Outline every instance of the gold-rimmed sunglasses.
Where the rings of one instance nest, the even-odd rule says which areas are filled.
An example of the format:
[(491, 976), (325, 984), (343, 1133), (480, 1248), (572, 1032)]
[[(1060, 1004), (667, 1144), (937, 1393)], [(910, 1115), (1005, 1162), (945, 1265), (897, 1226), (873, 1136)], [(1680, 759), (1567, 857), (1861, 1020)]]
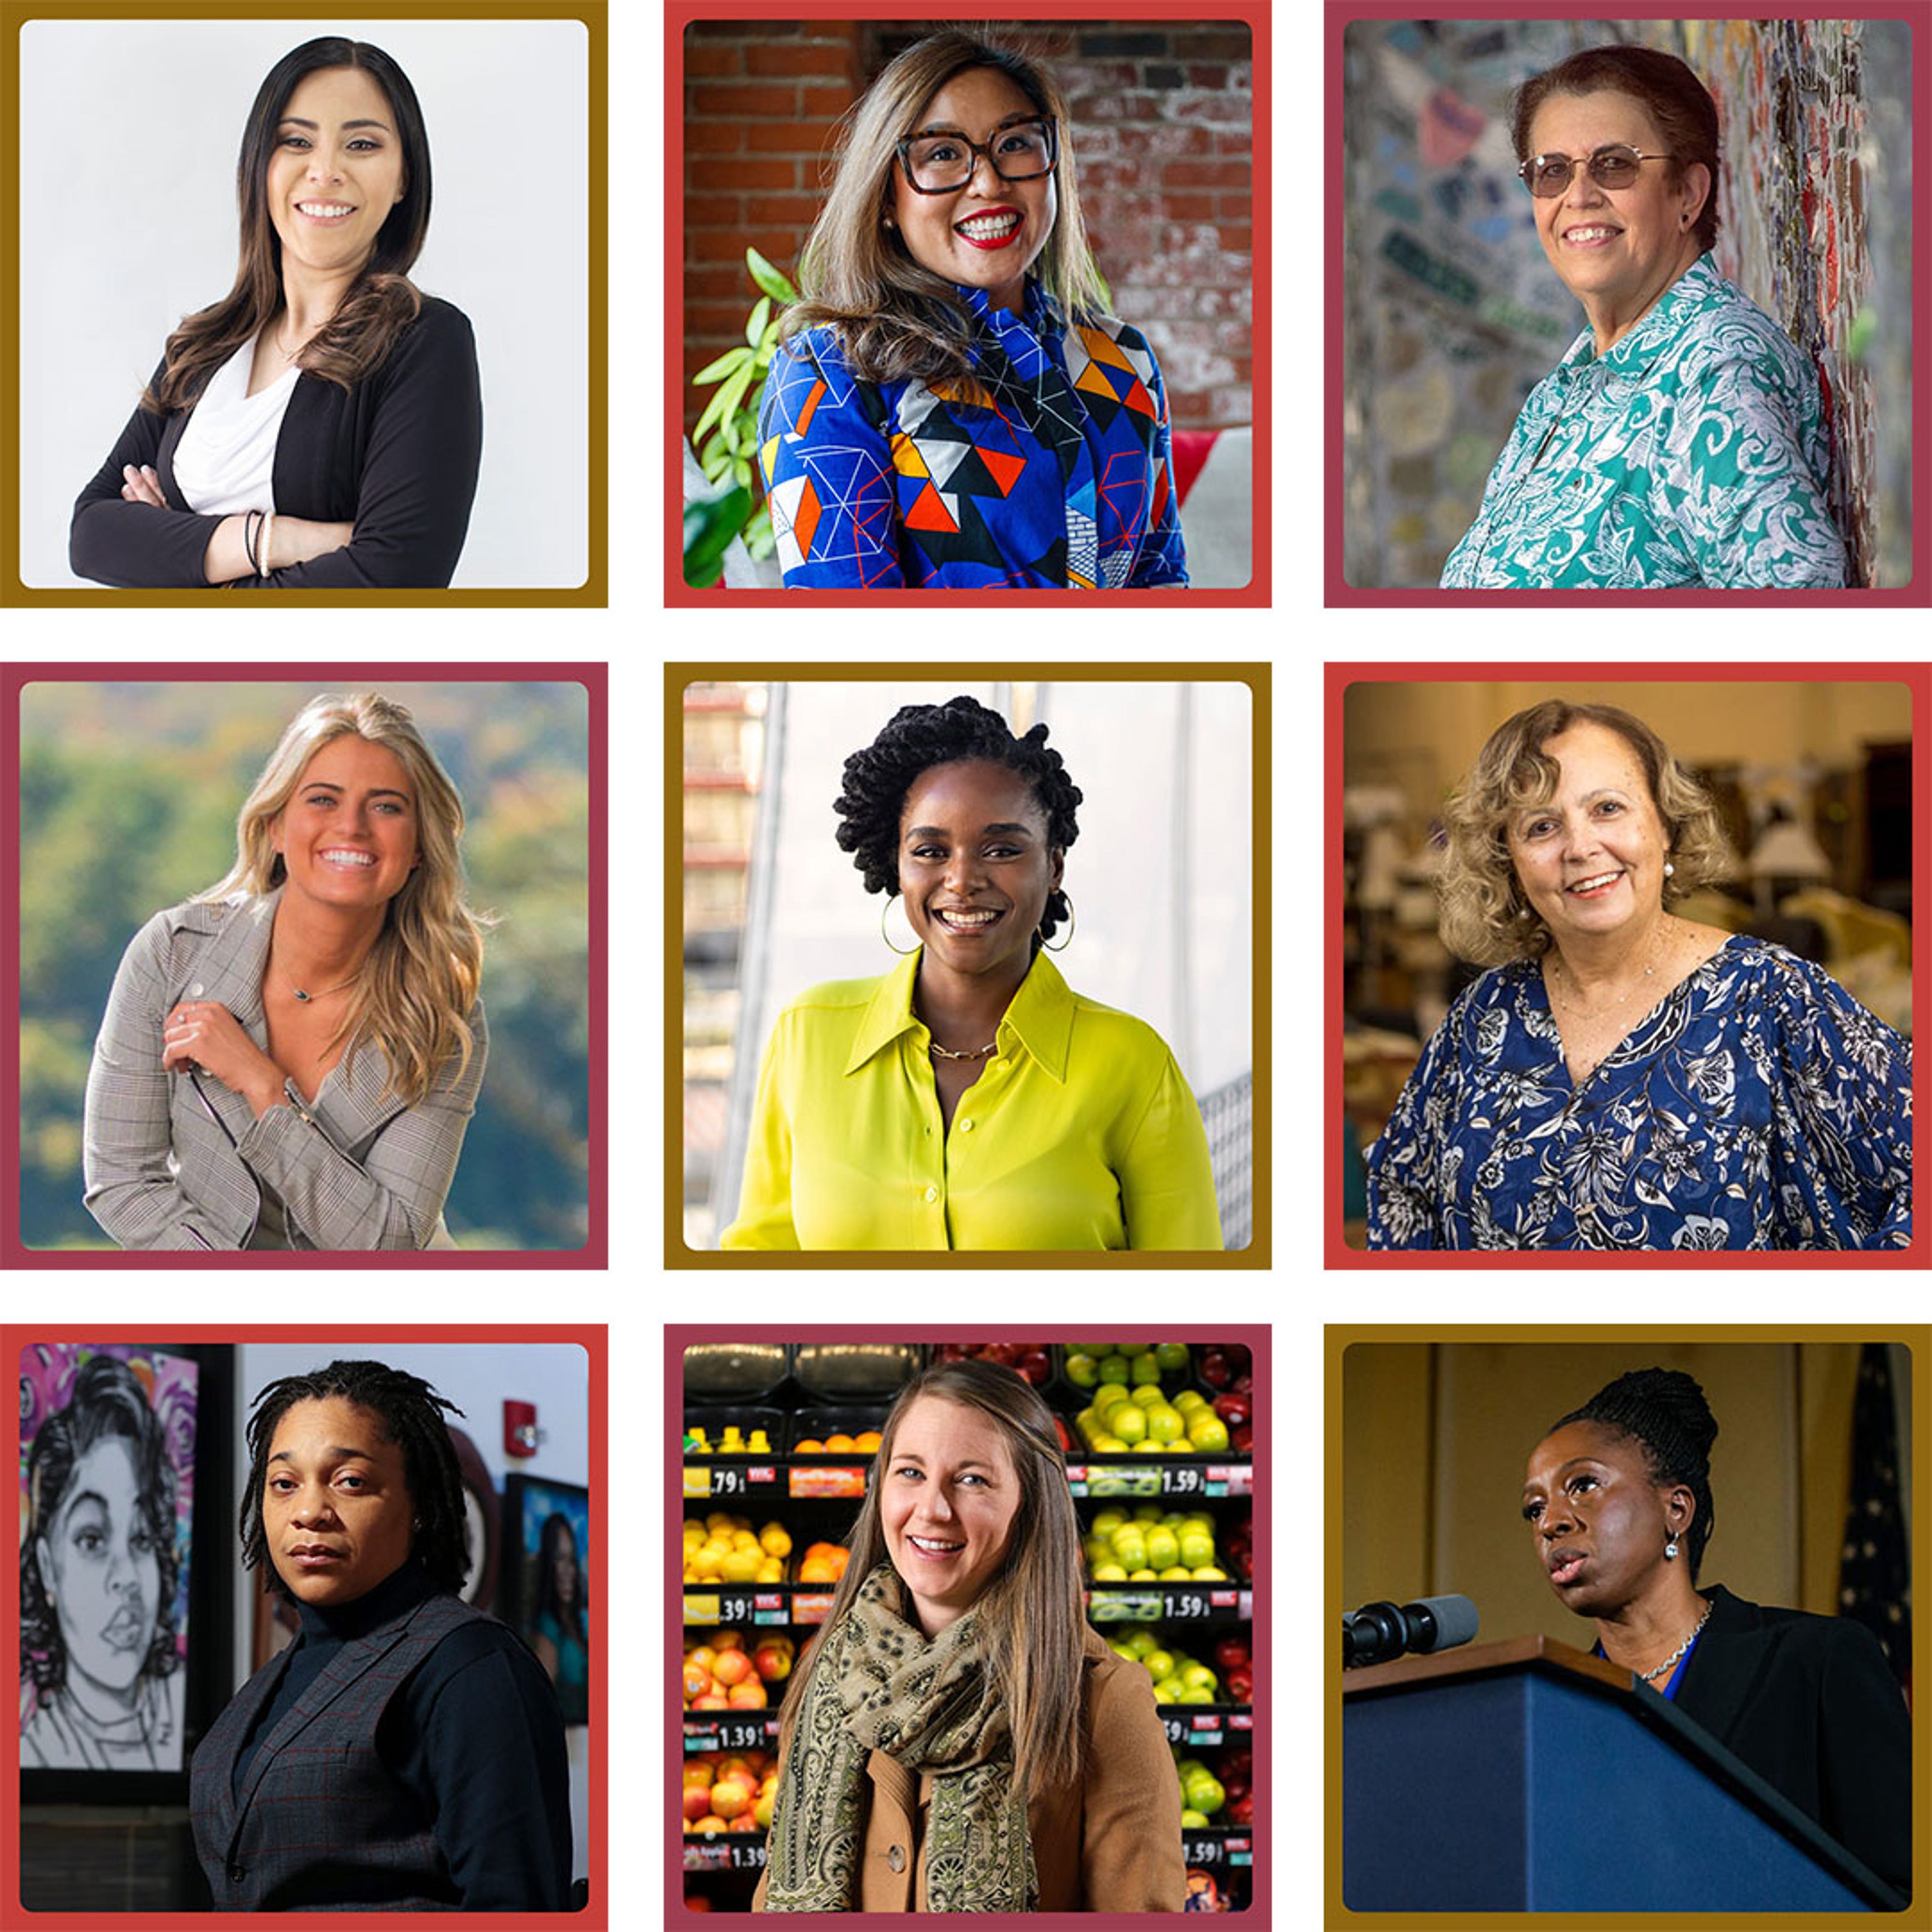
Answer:
[(1650, 159), (1670, 160), (1673, 156), (1644, 153), (1625, 144), (1612, 143), (1600, 147), (1582, 161), (1562, 153), (1541, 154), (1531, 157), (1520, 165), (1517, 172), (1528, 189), (1536, 198), (1554, 198), (1568, 190), (1578, 166), (1586, 166), (1594, 184), (1607, 190), (1628, 188), (1637, 179), (1640, 163)]

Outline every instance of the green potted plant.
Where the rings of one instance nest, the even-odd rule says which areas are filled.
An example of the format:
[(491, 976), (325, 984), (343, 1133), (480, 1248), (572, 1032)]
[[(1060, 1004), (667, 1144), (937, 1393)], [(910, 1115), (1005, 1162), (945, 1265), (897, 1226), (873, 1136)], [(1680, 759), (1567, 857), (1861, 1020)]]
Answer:
[(776, 547), (767, 505), (758, 482), (756, 458), (759, 405), (772, 355), (778, 346), (782, 309), (800, 298), (791, 282), (754, 248), (746, 250), (746, 268), (761, 295), (747, 318), (744, 341), (713, 360), (691, 378), (694, 388), (716, 386), (691, 438), (710, 490), (685, 506), (684, 564), (686, 581), (693, 588), (710, 587), (722, 574), (724, 554), (734, 538), (742, 536), (754, 560), (770, 557)]

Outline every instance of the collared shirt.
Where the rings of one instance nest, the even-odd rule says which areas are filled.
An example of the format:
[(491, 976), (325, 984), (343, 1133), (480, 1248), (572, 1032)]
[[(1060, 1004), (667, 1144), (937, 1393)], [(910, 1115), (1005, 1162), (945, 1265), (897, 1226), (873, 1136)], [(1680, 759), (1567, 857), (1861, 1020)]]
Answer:
[(725, 1250), (1218, 1250), (1222, 1244), (1206, 1138), (1196, 1102), (1164, 1042), (1144, 1023), (1072, 992), (1046, 954), (1038, 953), (997, 1030), (994, 1054), (958, 1100), (949, 1132), (941, 1114), (929, 1050), (932, 1036), (911, 1009), (920, 950), (880, 979), (826, 983), (795, 999), (779, 1016), (762, 1064), (738, 1216), (720, 1238)]
[(854, 376), (830, 326), (805, 331), (774, 356), (760, 405), (760, 451), (787, 588), (1147, 588), (1188, 582), (1173, 478), (1166, 392), (1151, 347), (1138, 330), (1106, 316), (1067, 324), (1052, 298), (1029, 280), (1022, 316), (991, 305), (983, 290), (956, 290), (972, 319), (972, 376), (872, 384)]
[(1478, 516), (1444, 564), (1442, 588), (1842, 588), (1846, 581), (1846, 551), (1825, 499), (1830, 452), (1815, 370), (1783, 330), (1702, 256), (1619, 343), (1599, 357), (1589, 329), (1580, 334), (1556, 369), (1532, 392), (1488, 482)]
[(1580, 1084), (1571, 1080), (1540, 968), (1522, 960), (1490, 970), (1466, 989), (1428, 1044), (1383, 1133), (1366, 1151), (1370, 1249), (1673, 1250), (1891, 1249), (1911, 1241), (1911, 1046), (1816, 966), (1768, 942), (1736, 934), (1671, 992)]

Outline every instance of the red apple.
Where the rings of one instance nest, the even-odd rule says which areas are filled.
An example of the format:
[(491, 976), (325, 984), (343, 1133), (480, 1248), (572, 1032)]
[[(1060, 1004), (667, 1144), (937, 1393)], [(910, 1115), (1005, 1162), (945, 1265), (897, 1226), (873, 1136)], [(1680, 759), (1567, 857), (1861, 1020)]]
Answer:
[(730, 1833), (756, 1832), (763, 1828), (752, 1813), (747, 1812), (731, 1820), (728, 1828)]
[(792, 1667), (792, 1658), (788, 1652), (772, 1643), (761, 1644), (754, 1652), (752, 1660), (758, 1676), (767, 1683), (781, 1682), (789, 1677)]
[(1212, 1405), (1214, 1411), (1232, 1430), (1252, 1420), (1251, 1403), (1246, 1396), (1230, 1393), (1216, 1397)]
[(1229, 1366), (1227, 1354), (1220, 1347), (1210, 1347), (1202, 1352), (1198, 1366), (1201, 1378), (1216, 1390), (1226, 1388), (1234, 1372)]
[(1231, 1449), (1235, 1455), (1245, 1457), (1252, 1455), (1253, 1431), (1252, 1425), (1243, 1424), (1231, 1432)]
[(1225, 1675), (1225, 1685), (1231, 1700), (1241, 1705), (1252, 1702), (1252, 1672), (1248, 1666), (1240, 1666), (1229, 1670)]
[(1250, 1663), (1251, 1654), (1248, 1643), (1238, 1636), (1228, 1636), (1222, 1638), (1217, 1642), (1214, 1653), (1216, 1663), (1224, 1671)]
[(1049, 1379), (1051, 1362), (1046, 1347), (1036, 1345), (1024, 1348), (1014, 1365), (1018, 1372), (1029, 1383), (1036, 1387), (1042, 1386)]
[(1244, 1792), (1240, 1797), (1229, 1800), (1226, 1808), (1226, 1815), (1231, 1824), (1246, 1828), (1252, 1825), (1253, 1810), (1252, 1794)]
[(692, 1784), (684, 1786), (682, 1810), (684, 1817), (689, 1821), (694, 1822), (710, 1813), (711, 1809), (711, 1791), (708, 1786)]

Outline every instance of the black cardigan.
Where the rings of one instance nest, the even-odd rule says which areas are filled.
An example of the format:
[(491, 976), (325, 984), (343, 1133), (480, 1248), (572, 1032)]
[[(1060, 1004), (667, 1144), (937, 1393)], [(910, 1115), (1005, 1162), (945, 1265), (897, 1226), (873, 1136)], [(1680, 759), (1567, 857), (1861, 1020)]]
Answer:
[[(246, 576), (226, 587), (382, 590), (446, 587), (461, 553), (476, 487), (482, 444), (482, 401), (473, 336), (468, 319), (451, 304), (426, 296), (419, 316), (402, 332), (385, 362), (351, 390), (305, 370), (298, 378), (280, 430), (273, 467), (278, 512), (318, 521), (352, 521), (354, 536), (347, 547), (261, 578)], [(70, 562), (76, 574), (117, 587), (207, 588), (204, 553), (220, 518), (193, 513), (176, 487), (172, 461), (190, 411), (160, 417), (137, 406), (111, 454), (76, 502), (70, 528)], [(123, 467), (154, 466), (168, 509), (122, 500)]]
[(1703, 1588), (1712, 1608), (1674, 1699), (1678, 1710), (1705, 1728), (1882, 1879), (1908, 1895), (1912, 1888), (1911, 1724), (1905, 1700), (1875, 1637), (1855, 1621), (1756, 1605), (1714, 1586)]

